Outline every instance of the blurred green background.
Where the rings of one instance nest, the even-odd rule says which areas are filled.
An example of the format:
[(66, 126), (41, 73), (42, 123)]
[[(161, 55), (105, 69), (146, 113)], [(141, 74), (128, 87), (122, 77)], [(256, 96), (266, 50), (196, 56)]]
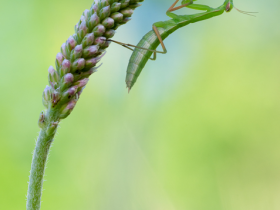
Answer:
[[(62, 121), (52, 148), (46, 171), (43, 196), (42, 210), (238, 210), (280, 210), (280, 204), (280, 70), (279, 66), (280, 52), (280, 30), (279, 23), (280, 1), (234, 0), (235, 4), (239, 9), (259, 12), (256, 18), (243, 15), (234, 10), (230, 13), (188, 26), (171, 35), (165, 42), (168, 50), (168, 54), (159, 56), (155, 62), (149, 62), (130, 94), (127, 94), (124, 80), (127, 65), (131, 52), (113, 43), (102, 61), (104, 65), (92, 77), (74, 111), (67, 119)], [(0, 58), (1, 68), (0, 85), (1, 89), (0, 118), (0, 167), (0, 210), (24, 210), (32, 153), (39, 130), (37, 120), (42, 109), (41, 94), (47, 83), (47, 70), (50, 65), (54, 65), (55, 56), (61, 45), (74, 31), (74, 26), (84, 10), (90, 7), (92, 0), (65, 0), (55, 1), (17, 0), (7, 1), (1, 0), (0, 17), (1, 30), (0, 35), (1, 41)], [(118, 29), (115, 40), (136, 44), (145, 33), (151, 30), (152, 23), (161, 20), (167, 20), (166, 11), (174, 0), (147, 0), (135, 12), (132, 21)], [(199, 1), (214, 7), (221, 5), (223, 0)], [(183, 8), (178, 14), (193, 12)]]

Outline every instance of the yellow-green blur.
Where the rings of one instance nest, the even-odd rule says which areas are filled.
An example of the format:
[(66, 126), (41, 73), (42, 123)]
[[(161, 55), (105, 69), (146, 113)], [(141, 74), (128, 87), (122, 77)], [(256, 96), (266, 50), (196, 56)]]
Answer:
[[(280, 62), (280, 29), (279, 25), (280, 1), (273, 1), (235, 0), (233, 5), (242, 10), (259, 12), (256, 18), (244, 15), (234, 10), (212, 19), (190, 25), (171, 35), (165, 42), (168, 51), (167, 55), (159, 55), (155, 62), (149, 61), (129, 95), (125, 87), (125, 73), (131, 51), (112, 43), (102, 61), (103, 65), (91, 78), (72, 114), (61, 123), (51, 151), (47, 166), (42, 201), (42, 210), (280, 210), (280, 204)], [(74, 31), (74, 26), (84, 10), (91, 6), (91, 0), (67, 0), (53, 1), (15, 0), (7, 1), (1, 0), (0, 17), (1, 33), (0, 63), (1, 67), (0, 86), (1, 91), (0, 116), (0, 210), (25, 210), (25, 204), (32, 153), (39, 130), (37, 122), (43, 108), (41, 97), (47, 83), (48, 67), (55, 64), (55, 57), (61, 45)], [(174, 0), (146, 0), (141, 7), (136, 9), (131, 21), (118, 29), (114, 39), (121, 42), (135, 44), (150, 30), (154, 22), (168, 19), (165, 13)], [(221, 5), (224, 0), (196, 1), (214, 7)], [(177, 14), (193, 13), (197, 11), (182, 9)]]

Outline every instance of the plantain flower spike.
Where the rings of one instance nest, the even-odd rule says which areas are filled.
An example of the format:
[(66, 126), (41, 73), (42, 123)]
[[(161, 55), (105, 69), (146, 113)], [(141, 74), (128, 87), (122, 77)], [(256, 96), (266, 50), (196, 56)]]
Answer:
[(67, 117), (74, 108), (84, 88), (89, 80), (89, 76), (95, 72), (99, 66), (96, 65), (105, 54), (105, 50), (109, 47), (110, 43), (107, 39), (111, 38), (115, 35), (115, 30), (120, 26), (127, 23), (133, 13), (134, 9), (138, 7), (143, 0), (95, 0), (90, 9), (84, 11), (79, 21), (75, 26), (75, 34), (72, 35), (62, 44), (60, 52), (56, 55), (55, 65), (56, 69), (52, 66), (48, 69), (49, 86), (46, 87), (43, 94), (43, 103), (49, 112), (56, 113), (56, 119), (49, 119), (52, 121), (58, 121)]

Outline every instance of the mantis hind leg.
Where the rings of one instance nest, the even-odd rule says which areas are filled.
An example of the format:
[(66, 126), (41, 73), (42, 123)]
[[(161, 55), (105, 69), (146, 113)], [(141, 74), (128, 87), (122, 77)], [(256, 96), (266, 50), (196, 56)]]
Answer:
[(111, 41), (124, 47), (128, 49), (133, 51), (133, 49), (129, 47), (132, 47), (153, 52), (153, 58), (148, 58), (151, 60), (156, 60), (156, 55), (157, 53), (166, 54), (167, 52), (166, 48), (164, 44), (160, 34), (156, 26), (154, 25), (153, 24), (153, 29), (162, 47), (163, 51), (152, 50), (150, 49), (137, 46), (133, 45), (120, 42), (110, 39), (107, 40), (110, 41)]

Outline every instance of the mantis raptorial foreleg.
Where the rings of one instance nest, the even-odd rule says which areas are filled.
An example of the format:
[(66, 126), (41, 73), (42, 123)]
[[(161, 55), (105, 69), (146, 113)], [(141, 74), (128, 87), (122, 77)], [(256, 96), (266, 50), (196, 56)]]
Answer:
[[(153, 52), (153, 58), (148, 58), (151, 60), (156, 60), (156, 53), (166, 54), (167, 52), (166, 48), (164, 44), (161, 36), (156, 26), (154, 25), (153, 24), (153, 29), (162, 47), (163, 51), (152, 50), (147, 48), (144, 48), (129, 44), (124, 43), (109, 39), (108, 41), (111, 41), (120, 45), (128, 49), (133, 51), (133, 49), (129, 47), (132, 47), (137, 48), (145, 50), (152, 52)], [(167, 11), (166, 13), (169, 17), (172, 11), (174, 11), (178, 10), (182, 8), (190, 5), (194, 3), (193, 2), (192, 0), (191, 1), (180, 6), (176, 7), (175, 6), (178, 2), (180, 0), (175, 0), (175, 1), (170, 7)]]

